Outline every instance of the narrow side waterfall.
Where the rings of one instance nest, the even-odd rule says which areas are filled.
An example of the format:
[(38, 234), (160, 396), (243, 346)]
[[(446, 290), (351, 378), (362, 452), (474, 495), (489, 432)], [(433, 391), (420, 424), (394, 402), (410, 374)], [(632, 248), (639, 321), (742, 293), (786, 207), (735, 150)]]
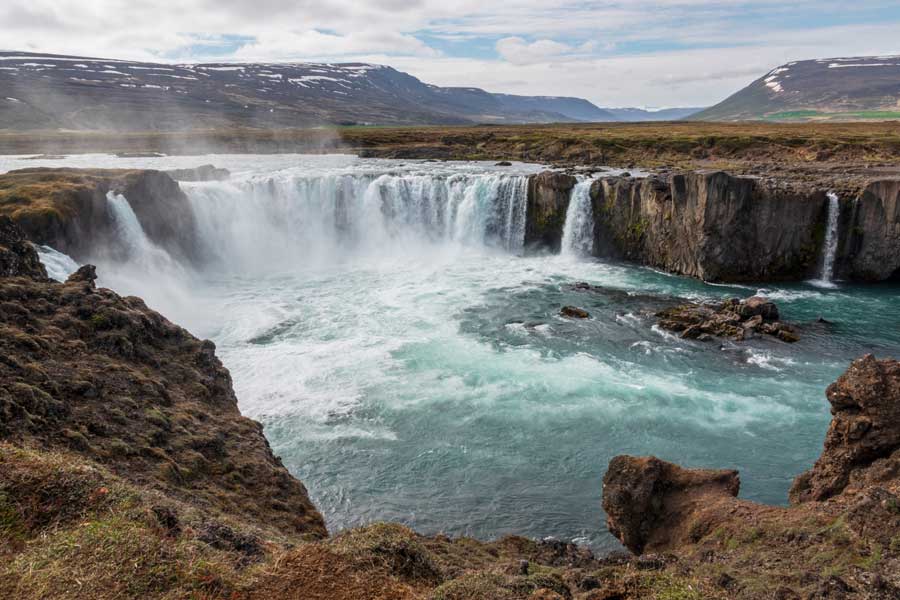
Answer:
[(341, 174), (314, 176), (268, 176), (228, 182), (208, 182), (184, 186), (197, 222), (199, 246), (210, 260), (243, 269), (264, 266), (288, 266), (298, 263), (330, 262), (349, 252), (360, 250), (369, 255), (414, 255), (418, 247), (437, 244), (497, 248), (513, 253), (521, 252), (524, 242), (527, 196), (527, 177), (495, 174), (470, 174), (434, 175), (388, 174)]
[(40, 259), (44, 265), (50, 278), (57, 281), (63, 282), (80, 267), (70, 256), (60, 252), (49, 246), (41, 245), (35, 245)]
[(177, 263), (166, 250), (153, 243), (147, 236), (136, 214), (125, 196), (111, 192), (107, 192), (107, 203), (115, 225), (116, 242), (119, 246), (118, 250), (124, 254), (124, 259), (144, 269), (156, 269), (169, 270), (173, 268), (178, 269)]
[(833, 287), (834, 270), (834, 266), (839, 238), (839, 197), (833, 192), (829, 192), (827, 195), (829, 201), (828, 208), (828, 214), (823, 249), (821, 270), (818, 279), (813, 282), (819, 285), (826, 287)]
[(574, 256), (592, 255), (594, 243), (594, 219), (590, 191), (593, 181), (589, 179), (577, 183), (572, 190), (565, 221), (561, 248), (561, 254)]

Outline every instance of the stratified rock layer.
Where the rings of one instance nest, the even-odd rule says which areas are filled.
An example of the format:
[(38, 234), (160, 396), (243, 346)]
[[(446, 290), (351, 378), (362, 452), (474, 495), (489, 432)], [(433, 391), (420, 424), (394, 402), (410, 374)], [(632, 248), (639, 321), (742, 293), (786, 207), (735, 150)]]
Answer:
[(877, 281), (900, 277), (900, 179), (887, 179), (870, 183), (860, 195), (842, 211), (840, 243), (837, 256), (836, 273), (840, 277), (872, 281)]

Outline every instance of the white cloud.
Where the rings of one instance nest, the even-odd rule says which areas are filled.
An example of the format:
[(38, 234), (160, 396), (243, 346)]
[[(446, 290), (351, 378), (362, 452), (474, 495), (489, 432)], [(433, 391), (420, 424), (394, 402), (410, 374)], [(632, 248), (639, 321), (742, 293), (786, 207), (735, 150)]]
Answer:
[(496, 48), (500, 57), (508, 62), (519, 65), (544, 62), (566, 58), (573, 58), (590, 54), (594, 47), (594, 42), (587, 42), (577, 47), (547, 39), (543, 39), (530, 43), (519, 37), (510, 37), (499, 40), (496, 44)]

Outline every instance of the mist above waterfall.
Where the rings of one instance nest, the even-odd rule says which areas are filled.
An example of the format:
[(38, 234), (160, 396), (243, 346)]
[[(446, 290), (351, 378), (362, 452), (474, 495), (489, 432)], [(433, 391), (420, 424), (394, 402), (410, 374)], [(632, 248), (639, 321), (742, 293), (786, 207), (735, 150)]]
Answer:
[[(501, 168), (485, 163), (442, 163), (365, 160), (339, 155), (327, 156), (216, 157), (216, 163), (233, 171), (230, 181), (181, 183), (195, 224), (188, 244), (196, 249), (190, 261), (174, 248), (164, 247), (149, 238), (126, 196), (110, 193), (106, 202), (113, 226), (111, 240), (98, 240), (84, 261), (97, 264), (101, 284), (144, 298), (150, 305), (177, 319), (190, 323), (207, 322), (208, 315), (199, 307), (197, 297), (203, 294), (209, 281), (231, 276), (250, 277), (297, 274), (355, 264), (377, 266), (382, 262), (409, 261), (439, 263), (462, 253), (522, 253), (525, 231), (527, 176), (538, 168), (528, 165)], [(133, 162), (165, 169), (185, 165), (187, 158), (117, 159), (93, 157), (94, 164), (108, 162), (128, 167)]]

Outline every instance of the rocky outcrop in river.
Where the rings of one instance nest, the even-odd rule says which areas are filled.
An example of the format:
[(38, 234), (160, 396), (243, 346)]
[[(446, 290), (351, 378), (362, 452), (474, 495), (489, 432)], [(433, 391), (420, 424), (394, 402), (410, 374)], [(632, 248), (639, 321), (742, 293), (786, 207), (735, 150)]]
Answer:
[(563, 232), (571, 191), (577, 182), (576, 178), (568, 174), (550, 171), (546, 171), (529, 178), (525, 236), (524, 243), (526, 247), (543, 247), (555, 252), (560, 251)]
[(706, 341), (715, 337), (726, 337), (738, 342), (763, 334), (773, 336), (787, 343), (797, 342), (799, 338), (794, 327), (786, 323), (781, 322), (777, 306), (765, 298), (755, 296), (744, 300), (730, 299), (720, 303), (684, 304), (661, 311), (655, 315), (659, 318), (658, 325), (663, 329), (680, 334), (682, 338)]

